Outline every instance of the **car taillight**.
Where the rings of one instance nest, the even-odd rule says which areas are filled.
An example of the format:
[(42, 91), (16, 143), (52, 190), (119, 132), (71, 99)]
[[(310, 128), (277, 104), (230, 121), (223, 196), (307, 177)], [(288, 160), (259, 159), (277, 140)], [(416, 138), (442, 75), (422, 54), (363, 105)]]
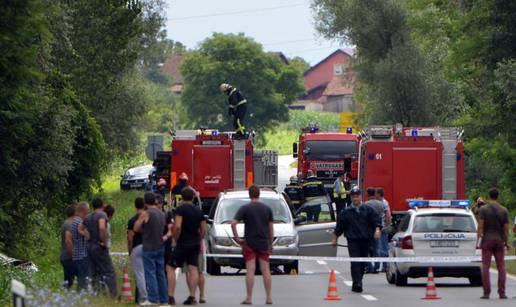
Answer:
[(408, 235), (409, 236), (405, 236), (401, 241), (401, 248), (404, 250), (409, 250), (413, 249), (413, 245), (412, 236)]

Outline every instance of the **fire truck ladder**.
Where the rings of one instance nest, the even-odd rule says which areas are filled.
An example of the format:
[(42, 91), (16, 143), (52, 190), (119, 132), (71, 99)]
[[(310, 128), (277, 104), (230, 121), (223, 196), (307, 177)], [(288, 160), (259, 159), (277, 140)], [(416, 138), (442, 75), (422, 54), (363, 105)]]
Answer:
[(246, 170), (245, 166), (246, 152), (246, 140), (234, 140), (233, 155), (233, 170), (234, 190), (244, 190), (246, 187)]
[(457, 195), (457, 158), (456, 147), (458, 143), (458, 128), (441, 128), (439, 131), (440, 139), (443, 146), (442, 167), (442, 183), (443, 199), (456, 199)]

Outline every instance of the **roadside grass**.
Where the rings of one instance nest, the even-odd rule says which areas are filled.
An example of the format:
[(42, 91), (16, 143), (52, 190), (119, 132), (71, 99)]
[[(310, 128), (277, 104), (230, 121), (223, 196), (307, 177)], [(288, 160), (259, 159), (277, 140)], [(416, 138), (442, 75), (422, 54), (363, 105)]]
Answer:
[(337, 113), (304, 111), (296, 110), (290, 110), (289, 115), (289, 121), (281, 124), (265, 132), (263, 136), (264, 143), (259, 146), (259, 149), (277, 150), (280, 155), (292, 154), (292, 144), (297, 141), (302, 128), (310, 124), (318, 124), (321, 131), (325, 132), (334, 131), (338, 131), (340, 124), (339, 116)]

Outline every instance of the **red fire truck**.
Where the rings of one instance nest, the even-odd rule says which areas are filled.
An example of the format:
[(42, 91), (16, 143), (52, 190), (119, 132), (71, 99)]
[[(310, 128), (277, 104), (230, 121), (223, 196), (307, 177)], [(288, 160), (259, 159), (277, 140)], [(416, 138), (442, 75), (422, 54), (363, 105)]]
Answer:
[(407, 199), (465, 199), (464, 160), (464, 150), (461, 138), (462, 134), (458, 128), (405, 128), (398, 125), (396, 127), (388, 126), (381, 126), (371, 127), (362, 132), (360, 144), (359, 183), (360, 188), (364, 190), (370, 187), (383, 187), (385, 191), (385, 197), (390, 203), (392, 213), (408, 210)]
[(227, 190), (233, 190), (245, 189), (253, 184), (263, 187), (276, 188), (277, 184), (277, 152), (262, 150), (254, 150), (252, 137), (244, 139), (234, 139), (232, 132), (219, 132), (215, 130), (200, 130), (176, 131), (171, 144), (171, 151), (158, 153), (158, 158), (168, 164), (169, 170), (162, 170), (158, 167), (158, 173), (169, 173), (168, 181), (171, 189), (176, 185), (180, 174), (184, 172), (189, 176), (189, 184), (199, 192), (202, 200), (204, 210), (208, 211), (212, 202), (220, 192)]
[(293, 144), (293, 156), (298, 159), (298, 175), (302, 175), (300, 179), (306, 178), (307, 170), (313, 170), (319, 180), (323, 182), (328, 190), (332, 190), (334, 182), (345, 170), (352, 184), (356, 183), (358, 172), (358, 158), (359, 134), (352, 134), (352, 129), (348, 128), (347, 133), (327, 133), (319, 132), (319, 128), (313, 124), (303, 129), (298, 142)]

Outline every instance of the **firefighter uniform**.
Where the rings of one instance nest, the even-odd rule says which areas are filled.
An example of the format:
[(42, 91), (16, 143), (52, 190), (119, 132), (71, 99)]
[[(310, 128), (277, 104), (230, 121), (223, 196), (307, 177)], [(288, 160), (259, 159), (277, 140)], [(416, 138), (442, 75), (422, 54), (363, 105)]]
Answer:
[(228, 84), (222, 84), (220, 89), (228, 95), (229, 108), (228, 113), (233, 116), (233, 126), (238, 135), (245, 135), (245, 127), (243, 121), (246, 113), (247, 105), (247, 100), (238, 89)]
[(326, 196), (326, 191), (324, 187), (324, 184), (314, 176), (312, 177), (308, 177), (305, 181), (302, 186), (302, 189), (304, 197), (304, 201), (310, 200), (319, 197)]
[[(318, 180), (315, 176), (309, 176), (305, 181), (302, 186), (302, 190), (304, 198), (304, 202), (306, 202), (320, 197), (327, 196), (326, 191), (322, 182)], [(319, 216), (321, 212), (321, 203), (315, 203), (310, 205), (310, 207), (305, 208), (307, 215), (307, 221), (318, 222), (319, 220)]]
[(290, 199), (295, 210), (297, 210), (301, 205), (303, 201), (303, 190), (301, 186), (300, 186), (296, 183), (291, 182), (286, 186), (284, 190), (285, 194), (287, 194)]

